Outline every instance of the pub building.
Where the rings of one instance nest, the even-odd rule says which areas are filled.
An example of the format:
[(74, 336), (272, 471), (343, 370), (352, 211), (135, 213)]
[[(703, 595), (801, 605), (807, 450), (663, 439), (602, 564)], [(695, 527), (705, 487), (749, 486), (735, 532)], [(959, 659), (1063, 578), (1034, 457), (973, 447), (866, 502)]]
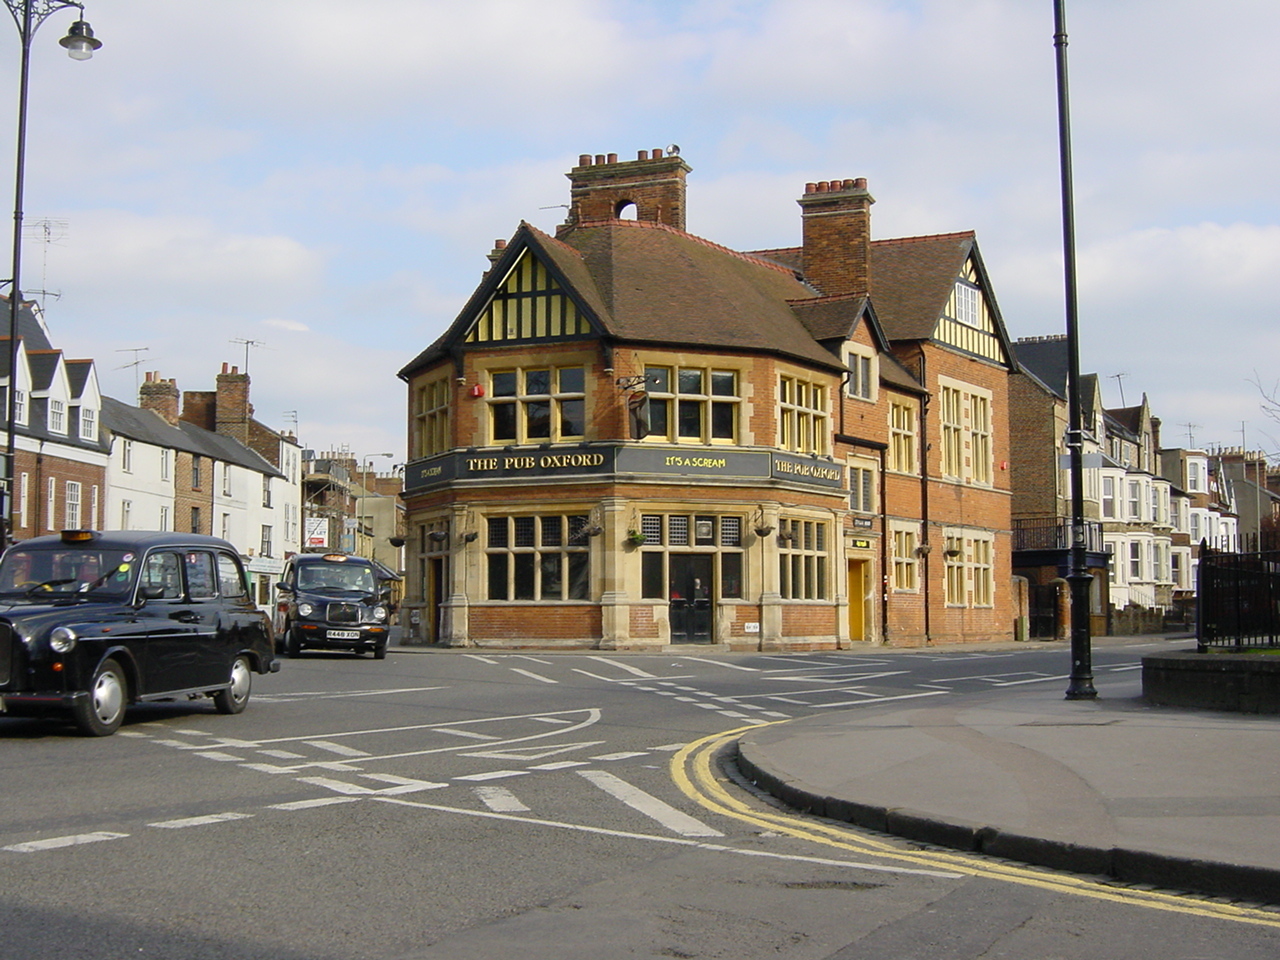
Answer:
[(406, 644), (658, 650), (669, 644), (706, 643), (742, 651), (836, 649), (869, 642), (902, 645), (1011, 638), (1007, 382), (1012, 355), (972, 232), (872, 242), (866, 180), (811, 182), (801, 199), (802, 246), (741, 253), (685, 232), (686, 162), (658, 148), (629, 161), (584, 154), (571, 172), (570, 212), (553, 237), (523, 222), (509, 241), (497, 241), (484, 279), (448, 330), (399, 372), (408, 387), (410, 452), (405, 474), (408, 573), (401, 619)]

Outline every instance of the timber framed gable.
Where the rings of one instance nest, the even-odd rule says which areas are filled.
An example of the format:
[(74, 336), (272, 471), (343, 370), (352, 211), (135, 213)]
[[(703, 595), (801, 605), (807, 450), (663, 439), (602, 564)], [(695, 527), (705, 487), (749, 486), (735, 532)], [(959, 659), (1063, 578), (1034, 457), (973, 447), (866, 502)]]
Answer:
[(934, 334), (935, 342), (1010, 368), (1015, 366), (1014, 355), (993, 297), (990, 294), (985, 271), (975, 248), (966, 257), (950, 293)]

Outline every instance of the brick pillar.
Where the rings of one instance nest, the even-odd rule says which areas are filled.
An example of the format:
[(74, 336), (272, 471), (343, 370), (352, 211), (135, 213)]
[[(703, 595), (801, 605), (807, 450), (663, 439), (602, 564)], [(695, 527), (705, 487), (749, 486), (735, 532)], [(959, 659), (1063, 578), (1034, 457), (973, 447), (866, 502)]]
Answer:
[(249, 400), (250, 381), (247, 373), (239, 373), (237, 367), (224, 364), (222, 372), (216, 378), (215, 432), (234, 438), (244, 445), (249, 446), (250, 422), (254, 410)]
[(802, 209), (803, 243), (803, 270), (805, 278), (826, 296), (865, 296), (871, 292), (870, 263), (871, 228), (870, 208), (875, 199), (868, 193), (866, 179), (858, 178), (806, 184), (805, 194), (798, 202)]

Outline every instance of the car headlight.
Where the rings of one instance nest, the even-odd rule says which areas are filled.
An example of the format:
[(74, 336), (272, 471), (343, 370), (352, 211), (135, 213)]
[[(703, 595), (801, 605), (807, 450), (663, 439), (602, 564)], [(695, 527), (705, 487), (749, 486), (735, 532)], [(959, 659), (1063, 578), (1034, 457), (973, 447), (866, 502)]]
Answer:
[(297, 609), (298, 615), (304, 617), (309, 617), (314, 613), (314, 608), (312, 604), (307, 602), (302, 602), (298, 604)]
[(386, 620), (388, 615), (387, 609), (382, 606), (375, 606), (372, 611), (372, 615), (375, 621), (381, 622)]
[(64, 626), (58, 626), (51, 633), (49, 641), (51, 649), (60, 654), (66, 654), (76, 647), (77, 637), (74, 631)]

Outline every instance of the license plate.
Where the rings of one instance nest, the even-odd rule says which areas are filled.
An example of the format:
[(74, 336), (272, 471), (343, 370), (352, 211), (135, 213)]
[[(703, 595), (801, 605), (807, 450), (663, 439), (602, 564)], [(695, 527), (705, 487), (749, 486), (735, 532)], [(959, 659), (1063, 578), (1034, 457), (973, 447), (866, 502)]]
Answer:
[(328, 630), (325, 636), (329, 639), (348, 640), (356, 640), (360, 639), (360, 635), (359, 631), (351, 630)]

